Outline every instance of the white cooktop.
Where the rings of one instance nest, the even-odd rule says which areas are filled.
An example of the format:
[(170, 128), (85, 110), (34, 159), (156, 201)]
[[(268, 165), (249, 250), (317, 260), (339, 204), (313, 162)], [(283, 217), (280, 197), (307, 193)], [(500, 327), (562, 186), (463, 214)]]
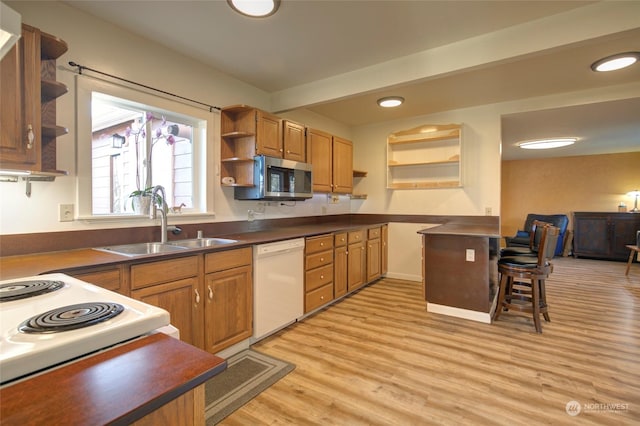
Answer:
[[(0, 281), (0, 292), (10, 292), (17, 285), (10, 288), (6, 285), (29, 281), (40, 281), (45, 280), (60, 281), (64, 284), (57, 290), (23, 299), (0, 302), (0, 385), (16, 379), (93, 352), (152, 332), (170, 324), (169, 313), (164, 310), (88, 283), (64, 274), (46, 274), (36, 276)], [(116, 304), (120, 313), (111, 318), (87, 327), (52, 333), (39, 334), (27, 333), (19, 330), (20, 325), (26, 320), (49, 311), (72, 305), (96, 302), (103, 304)], [(60, 317), (64, 318), (68, 315), (64, 313)]]

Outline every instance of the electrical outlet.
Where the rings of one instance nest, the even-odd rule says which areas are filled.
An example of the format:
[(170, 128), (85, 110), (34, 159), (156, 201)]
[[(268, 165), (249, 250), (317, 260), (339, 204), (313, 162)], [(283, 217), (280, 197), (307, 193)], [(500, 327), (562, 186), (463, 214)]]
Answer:
[(74, 205), (72, 204), (59, 204), (58, 218), (60, 222), (68, 222), (73, 221), (74, 217)]
[(492, 214), (492, 208), (490, 207), (485, 207), (485, 215), (487, 216), (491, 216)]
[(470, 262), (474, 262), (475, 260), (475, 250), (473, 249), (466, 249), (466, 261)]
[(247, 213), (249, 222), (253, 222), (255, 219), (255, 212), (252, 210), (248, 210)]

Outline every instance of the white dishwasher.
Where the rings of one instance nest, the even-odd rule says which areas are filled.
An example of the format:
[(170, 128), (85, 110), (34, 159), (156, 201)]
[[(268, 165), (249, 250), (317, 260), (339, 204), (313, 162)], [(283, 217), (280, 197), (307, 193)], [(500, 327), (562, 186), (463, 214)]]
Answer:
[(253, 283), (254, 287), (253, 332), (253, 342), (265, 337), (281, 329), (294, 322), (303, 315), (304, 291), (304, 252), (305, 242), (304, 238), (299, 238), (254, 246), (254, 275)]

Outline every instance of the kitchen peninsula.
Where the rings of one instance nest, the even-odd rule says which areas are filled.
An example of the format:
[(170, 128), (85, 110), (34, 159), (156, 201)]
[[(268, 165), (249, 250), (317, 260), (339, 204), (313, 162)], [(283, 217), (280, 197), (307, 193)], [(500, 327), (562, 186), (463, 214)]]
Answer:
[(498, 288), (497, 260), (499, 249), (499, 224), (462, 224), (450, 223), (418, 231), (423, 237), (423, 292), (427, 305), (427, 311), (483, 322), (490, 323)]

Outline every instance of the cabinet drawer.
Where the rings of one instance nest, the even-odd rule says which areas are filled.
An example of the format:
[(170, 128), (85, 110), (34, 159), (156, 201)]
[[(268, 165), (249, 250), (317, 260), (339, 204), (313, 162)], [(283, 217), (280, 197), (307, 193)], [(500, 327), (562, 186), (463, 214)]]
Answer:
[(121, 268), (117, 268), (98, 270), (91, 270), (69, 273), (67, 274), (81, 280), (121, 294), (127, 295), (128, 292), (123, 279)]
[(320, 236), (307, 238), (305, 246), (305, 253), (314, 253), (322, 251), (333, 248), (333, 234), (327, 234)]
[(187, 257), (134, 265), (131, 266), (131, 288), (135, 289), (166, 282), (173, 281), (198, 275), (198, 256)]
[(342, 232), (340, 233), (336, 233), (334, 236), (334, 246), (337, 247), (343, 246), (347, 244), (347, 234), (346, 232)]
[(381, 232), (381, 228), (379, 227), (375, 227), (377, 228), (372, 228), (368, 229), (368, 239), (373, 239), (380, 238)]
[(319, 268), (308, 271), (306, 271), (305, 276), (305, 291), (310, 291), (315, 289), (323, 285), (333, 282), (333, 263)]
[(305, 256), (305, 270), (310, 270), (333, 262), (333, 250), (328, 250), (319, 253), (309, 254)]
[(359, 230), (355, 231), (352, 231), (348, 233), (348, 243), (350, 244), (360, 242), (364, 240), (365, 239), (365, 235), (364, 230)]
[(333, 285), (330, 283), (305, 294), (305, 313), (313, 310), (333, 300)]
[(252, 264), (252, 251), (251, 247), (241, 249), (231, 250), (220, 252), (209, 253), (205, 255), (205, 273), (215, 272)]

